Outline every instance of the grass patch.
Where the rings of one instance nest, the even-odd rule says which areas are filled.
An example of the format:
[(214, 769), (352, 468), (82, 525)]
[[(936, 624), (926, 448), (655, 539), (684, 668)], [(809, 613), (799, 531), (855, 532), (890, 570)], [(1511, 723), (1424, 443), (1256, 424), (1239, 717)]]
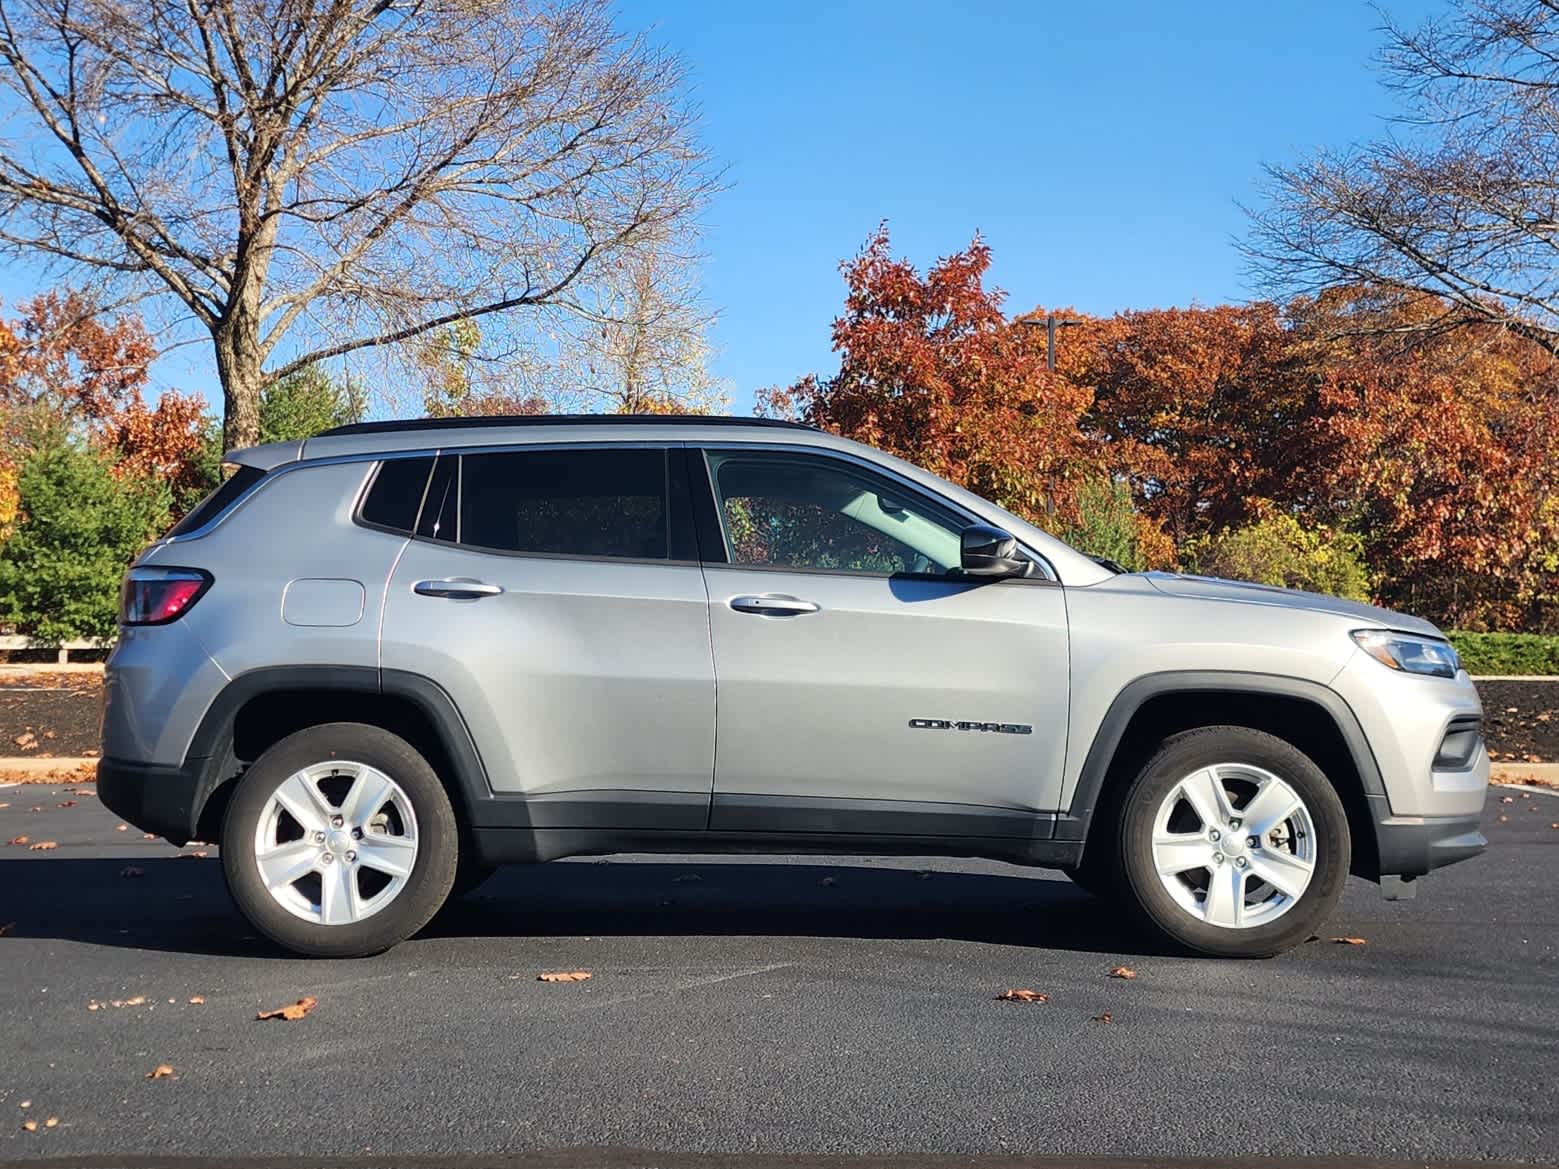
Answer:
[(1459, 654), (1466, 669), (1473, 675), (1559, 675), (1559, 636), (1518, 633), (1487, 633), (1452, 631), (1447, 635)]

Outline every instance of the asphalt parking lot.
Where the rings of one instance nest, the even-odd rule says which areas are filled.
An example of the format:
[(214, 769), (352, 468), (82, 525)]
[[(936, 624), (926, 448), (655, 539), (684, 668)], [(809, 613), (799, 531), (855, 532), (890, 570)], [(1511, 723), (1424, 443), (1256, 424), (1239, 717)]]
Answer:
[[(1555, 1160), (1559, 1155), (1559, 828), (1559, 796), (1493, 792), (1487, 818), (1489, 853), (1424, 881), (1416, 901), (1385, 903), (1371, 884), (1352, 882), (1324, 937), (1279, 960), (1240, 963), (1168, 957), (1058, 875), (973, 860), (613, 857), (507, 871), (389, 955), (344, 963), (283, 958), (253, 938), (227, 902), (214, 849), (203, 859), (125, 830), (86, 792), (36, 786), (0, 790), (0, 841), (27, 835), (28, 845), (0, 845), (0, 986), (0, 1160), (118, 1155), (393, 1157), (588, 1147), (687, 1153), (959, 1153), (1181, 1157), (1314, 1156)], [(254, 1014), (311, 995), (319, 1005), (297, 1022), (257, 1022)], [(995, 1001), (1008, 986), (1049, 994), (1044, 1005)], [(548, 985), (537, 973), (588, 969), (590, 981)]]

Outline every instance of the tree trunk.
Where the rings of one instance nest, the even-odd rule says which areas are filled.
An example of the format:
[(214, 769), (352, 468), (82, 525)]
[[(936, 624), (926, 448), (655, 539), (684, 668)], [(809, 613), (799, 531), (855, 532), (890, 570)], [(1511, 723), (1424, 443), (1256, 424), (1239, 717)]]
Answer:
[(216, 364), (223, 392), (223, 452), (256, 445), (260, 442), (260, 421), (259, 410), (263, 376), (259, 351), (252, 337), (244, 338), (241, 330), (233, 329), (230, 321), (214, 333)]

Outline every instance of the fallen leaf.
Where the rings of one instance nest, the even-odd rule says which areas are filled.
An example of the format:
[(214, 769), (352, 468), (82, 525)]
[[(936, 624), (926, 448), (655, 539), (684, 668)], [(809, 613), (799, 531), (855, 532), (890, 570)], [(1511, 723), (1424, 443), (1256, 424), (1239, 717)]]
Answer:
[(47, 851), (57, 849), (57, 842), (53, 841), (40, 841), (29, 846), (29, 851)]
[(18, 736), (13, 739), (14, 744), (24, 750), (28, 750), (35, 749), (37, 745), (37, 739), (34, 733), (27, 731)]
[(44, 1127), (50, 1129), (57, 1127), (59, 1123), (58, 1117), (50, 1116), (44, 1121)]
[(23, 835), (11, 838), (8, 842), (9, 845), (18, 846), (28, 844), (30, 837)]
[(37, 1121), (29, 1119), (23, 1122), (22, 1128), (28, 1132), (33, 1132), (37, 1131), (38, 1125)]
[(39, 805), (35, 805), (30, 808), (30, 812), (36, 813), (41, 812), (45, 810), (43, 806)]
[(1508, 822), (1508, 816), (1502, 814), (1497, 818), (1497, 822), (1502, 823)]
[(95, 1000), (91, 1000), (87, 1005), (88, 1012), (95, 1012), (101, 1009), (101, 1004)]
[(4, 809), (10, 806), (9, 802), (0, 802), (0, 809)]
[(76, 806), (77, 801), (73, 800), (65, 800), (57, 804), (57, 808), (68, 808)]
[[(12, 922), (0, 923), (0, 937), (11, 936), (14, 932), (16, 923), (13, 920)], [(1559, 828), (1559, 825), (1554, 826)]]
[(204, 996), (196, 995), (191, 997), (187, 1000), (190, 1005), (203, 1005), (205, 1002)]
[(1109, 1012), (1104, 1012), (1099, 1015), (1091, 1017), (1093, 1022), (1108, 1024), (1113, 1022), (1113, 1015)]
[(146, 1074), (146, 1078), (154, 1080), (174, 1077), (176, 1071), (171, 1064), (160, 1064), (151, 1072)]
[(1330, 938), (1331, 943), (1355, 946), (1361, 946), (1367, 944), (1367, 939), (1360, 937), (1340, 936)]
[(1506, 795), (1500, 798), (1500, 803), (1506, 805), (1514, 803), (1515, 801), (1513, 796)]
[(996, 996), (997, 1001), (1008, 1001), (1028, 1003), (1046, 1003), (1050, 1000), (1048, 994), (1025, 988), (1011, 988)]
[(136, 866), (127, 866), (119, 872), (121, 877), (130, 878), (140, 877), (144, 875), (144, 870)]
[(123, 1006), (135, 1006), (144, 1005), (146, 1001), (145, 996), (138, 995), (123, 1001)]
[(317, 998), (313, 996), (304, 996), (295, 1003), (270, 1011), (261, 1011), (256, 1015), (256, 1020), (268, 1020), (279, 1019), (287, 1021), (295, 1021), (303, 1018), (317, 1006)]
[(202, 859), (208, 856), (207, 850), (197, 850), (191, 852), (178, 854), (174, 859)]
[(114, 830), (122, 832), (128, 830), (128, 825), (124, 823), (119, 823)]
[(19, 1102), (19, 1107), (24, 1110), (31, 1107), (32, 1102), (30, 1098)]
[(566, 972), (543, 972), (536, 977), (538, 981), (554, 983), (569, 982), (582, 982), (592, 978), (591, 972), (583, 971), (570, 971)]
[(152, 840), (158, 839), (156, 835), (152, 833), (143, 833), (143, 839)]
[(1528, 806), (1528, 812), (1533, 813), (1538, 812), (1540, 809), (1538, 805), (1534, 804)]
[(1123, 966), (1118, 966), (1110, 970), (1109, 977), (1129, 980), (1137, 977), (1135, 970), (1131, 968)]

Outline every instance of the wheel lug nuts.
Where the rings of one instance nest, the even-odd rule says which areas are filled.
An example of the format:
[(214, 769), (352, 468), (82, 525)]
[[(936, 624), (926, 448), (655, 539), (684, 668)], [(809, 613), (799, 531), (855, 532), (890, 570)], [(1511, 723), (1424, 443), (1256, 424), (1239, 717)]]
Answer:
[(344, 822), (342, 816), (338, 815), (333, 815), (331, 818), (331, 822), (332, 826), (338, 828), (342, 826)]
[(322, 831), (316, 831), (313, 835), (315, 843), (323, 843), (325, 839), (325, 833)]
[(345, 855), (345, 858), (348, 863), (356, 863), (357, 859), (357, 855), (355, 851), (348, 850)]
[(1229, 823), (1232, 830), (1237, 830), (1241, 827), (1242, 823), (1241, 819), (1236, 817), (1231, 819)]
[(1212, 829), (1209, 833), (1209, 839), (1215, 842), (1221, 840), (1221, 833), (1216, 829)]
[(1246, 842), (1248, 847), (1253, 848), (1258, 848), (1260, 845), (1260, 838), (1253, 835), (1248, 837)]
[(333, 853), (325, 852), (321, 858), (323, 863), (328, 864), (332, 863), (334, 859)]
[(363, 835), (361, 828), (354, 827), (351, 832), (352, 838), (355, 840), (361, 840)]
[(1213, 861), (1215, 865), (1221, 865), (1225, 859), (1221, 853), (1215, 853), (1213, 856)]
[(1244, 856), (1236, 858), (1235, 862), (1237, 867), (1242, 869), (1248, 866), (1248, 861)]

